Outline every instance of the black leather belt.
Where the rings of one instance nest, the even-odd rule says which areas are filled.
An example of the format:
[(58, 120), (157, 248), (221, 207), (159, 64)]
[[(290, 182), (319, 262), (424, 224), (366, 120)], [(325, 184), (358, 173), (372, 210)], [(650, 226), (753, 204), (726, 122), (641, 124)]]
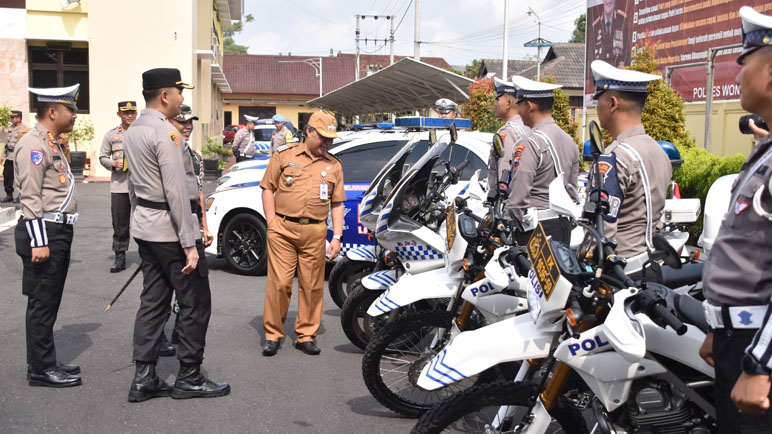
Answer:
[(278, 213), (276, 213), (276, 216), (288, 221), (300, 224), (318, 224), (323, 222), (323, 220), (319, 220), (307, 218), (302, 218), (286, 216)]
[[(168, 202), (157, 202), (146, 200), (141, 198), (137, 198), (137, 205), (147, 208), (159, 210), (164, 210), (169, 211), (170, 209)], [(191, 200), (190, 203), (192, 213), (196, 213), (198, 206), (198, 201), (194, 200)]]

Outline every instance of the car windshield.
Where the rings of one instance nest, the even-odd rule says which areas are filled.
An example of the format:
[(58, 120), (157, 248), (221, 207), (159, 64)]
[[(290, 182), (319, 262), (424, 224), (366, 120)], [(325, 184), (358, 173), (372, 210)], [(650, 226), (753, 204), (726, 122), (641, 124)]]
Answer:
[(272, 135), (275, 128), (255, 128), (253, 131), (254, 136), (256, 141), (270, 141)]

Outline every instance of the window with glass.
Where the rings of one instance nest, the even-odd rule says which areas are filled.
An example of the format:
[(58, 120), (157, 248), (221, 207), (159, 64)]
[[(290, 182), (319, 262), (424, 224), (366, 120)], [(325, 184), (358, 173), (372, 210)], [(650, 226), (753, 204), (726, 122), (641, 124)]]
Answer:
[[(89, 93), (88, 48), (73, 48), (66, 44), (59, 44), (54, 48), (47, 46), (28, 46), (29, 70), (29, 86), (36, 88), (67, 87), (79, 83), (79, 96), (77, 101), (78, 113), (89, 113)], [(30, 94), (30, 110), (35, 111), (36, 100), (34, 95)]]

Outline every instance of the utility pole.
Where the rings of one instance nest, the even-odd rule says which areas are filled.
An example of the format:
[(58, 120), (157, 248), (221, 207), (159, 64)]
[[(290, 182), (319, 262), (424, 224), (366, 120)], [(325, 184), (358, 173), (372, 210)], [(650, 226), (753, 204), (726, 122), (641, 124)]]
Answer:
[(394, 62), (394, 43), (395, 39), (394, 36), (395, 28), (394, 30), (395, 16), (393, 15), (389, 17), (386, 18), (390, 20), (390, 36), (389, 40), (390, 44), (390, 61), (389, 65), (392, 65)]
[(311, 58), (302, 60), (288, 61), (278, 61), (278, 63), (304, 63), (309, 65), (313, 67), (315, 71), (315, 75), (319, 77), (319, 97), (323, 96), (323, 80), (322, 57), (317, 58)]
[(415, 13), (414, 34), (414, 58), (416, 61), (420, 61), (420, 0), (414, 0)]
[(508, 6), (509, 0), (504, 0), (504, 33), (503, 50), (502, 73), (502, 80), (508, 81), (508, 20), (509, 16), (508, 13), (509, 9)]
[(360, 45), (359, 47), (360, 39), (360, 15), (355, 15), (356, 19), (355, 42), (356, 42), (355, 69), (355, 81), (359, 79), (359, 75), (360, 69), (359, 65), (360, 51)]
[[(529, 15), (533, 15), (537, 18), (538, 32), (536, 43), (537, 51), (537, 74), (536, 81), (540, 81), (540, 67), (541, 59), (540, 54), (542, 45), (549, 46), (553, 45), (550, 43), (544, 45), (540, 35), (541, 19), (531, 7), (529, 7), (527, 13)], [(533, 46), (530, 45), (533, 41), (525, 44), (525, 46)]]

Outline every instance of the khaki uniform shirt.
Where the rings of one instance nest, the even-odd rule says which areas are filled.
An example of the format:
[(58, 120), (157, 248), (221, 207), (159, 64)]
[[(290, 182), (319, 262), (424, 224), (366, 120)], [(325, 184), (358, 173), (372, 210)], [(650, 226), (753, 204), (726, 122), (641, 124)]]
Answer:
[(14, 151), (19, 139), (18, 138), (19, 134), (22, 130), (27, 128), (24, 124), (20, 123), (20, 124), (16, 126), (12, 126), (6, 131), (7, 141), (4, 149), (3, 158), (12, 161), (14, 160)]
[(504, 147), (504, 154), (498, 162), (499, 173), (496, 175), (494, 160), (494, 149), (492, 147), (488, 162), (488, 175), (487, 175), (489, 191), (489, 195), (495, 192), (497, 180), (507, 183), (507, 179), (504, 178), (512, 166), (512, 161), (515, 145), (520, 139), (529, 135), (531, 131), (523, 122), (519, 114), (515, 114), (496, 132), (502, 136)]
[(556, 154), (565, 183), (577, 187), (577, 181), (579, 162), (579, 153), (576, 143), (557, 125), (551, 116), (538, 122), (529, 135), (523, 138), (516, 144), (513, 155), (512, 174), (509, 196), (505, 207), (514, 209), (517, 218), (522, 218), (528, 208), (534, 207), (540, 210), (549, 209), (549, 185), (557, 176), (557, 168), (551, 152), (550, 141)]
[(664, 209), (668, 186), (672, 177), (672, 167), (669, 158), (656, 141), (647, 135), (642, 125), (636, 125), (619, 134), (615, 141), (605, 149), (604, 154), (616, 154), (617, 172), (624, 199), (616, 222), (604, 222), (605, 236), (616, 239), (618, 245), (616, 253), (623, 258), (629, 258), (647, 251), (646, 236), (646, 220), (647, 212), (645, 190), (641, 176), (641, 164), (619, 144), (624, 143), (634, 149), (643, 161), (643, 165), (648, 178), (650, 191), (652, 235), (658, 226)]
[(270, 154), (272, 155), (276, 150), (280, 146), (284, 145), (288, 142), (291, 142), (293, 137), (290, 131), (286, 127), (282, 127), (282, 129), (278, 129), (274, 130), (271, 137), (270, 146)]
[(111, 178), (110, 193), (128, 193), (128, 186), (127, 182), (128, 174), (123, 168), (123, 164), (117, 168), (112, 167), (113, 161), (123, 161), (124, 157), (123, 152), (123, 137), (124, 131), (120, 125), (106, 132), (100, 150), (99, 162), (108, 170), (111, 171)]
[(772, 227), (772, 222), (756, 213), (752, 205), (754, 194), (760, 185), (765, 186), (765, 190), (761, 196), (761, 205), (767, 211), (772, 211), (772, 196), (767, 188), (769, 180), (772, 175), (772, 136), (768, 136), (757, 144), (744, 164), (739, 175), (732, 188), (732, 198), (719, 230), (703, 273), (704, 296), (713, 306), (726, 306), (768, 305), (772, 297)]
[[(176, 129), (161, 112), (154, 109), (143, 109), (140, 116), (124, 134), (123, 138), (124, 150), (128, 165), (128, 186), (132, 207), (131, 233), (135, 238), (152, 242), (179, 242), (183, 248), (194, 246), (200, 235), (198, 218), (191, 208), (191, 201), (198, 201), (199, 191), (187, 143)], [(166, 202), (170, 210), (159, 210), (140, 206), (136, 203), (139, 198), (154, 202)]]
[(24, 135), (16, 146), (14, 158), (14, 176), (15, 188), (20, 192), (21, 198), (20, 202), (23, 215), (25, 220), (29, 220), (43, 218), (43, 213), (55, 213), (59, 212), (73, 214), (77, 212), (77, 202), (74, 196), (74, 178), (70, 170), (69, 164), (64, 156), (61, 148), (52, 133), (48, 132), (41, 124), (36, 124), (34, 128)]
[(236, 133), (232, 144), (232, 148), (234, 156), (239, 155), (244, 155), (246, 151), (248, 146), (254, 142), (254, 138), (253, 133), (245, 128), (240, 128)]
[[(341, 161), (327, 152), (322, 158), (315, 158), (308, 152), (305, 142), (300, 144), (277, 148), (277, 152), (272, 155), (265, 173), (260, 185), (264, 189), (274, 191), (275, 203), (275, 212), (284, 216), (322, 220), (327, 218), (331, 203), (344, 202), (346, 198)], [(320, 186), (323, 182), (327, 185), (327, 200), (320, 198)]]

